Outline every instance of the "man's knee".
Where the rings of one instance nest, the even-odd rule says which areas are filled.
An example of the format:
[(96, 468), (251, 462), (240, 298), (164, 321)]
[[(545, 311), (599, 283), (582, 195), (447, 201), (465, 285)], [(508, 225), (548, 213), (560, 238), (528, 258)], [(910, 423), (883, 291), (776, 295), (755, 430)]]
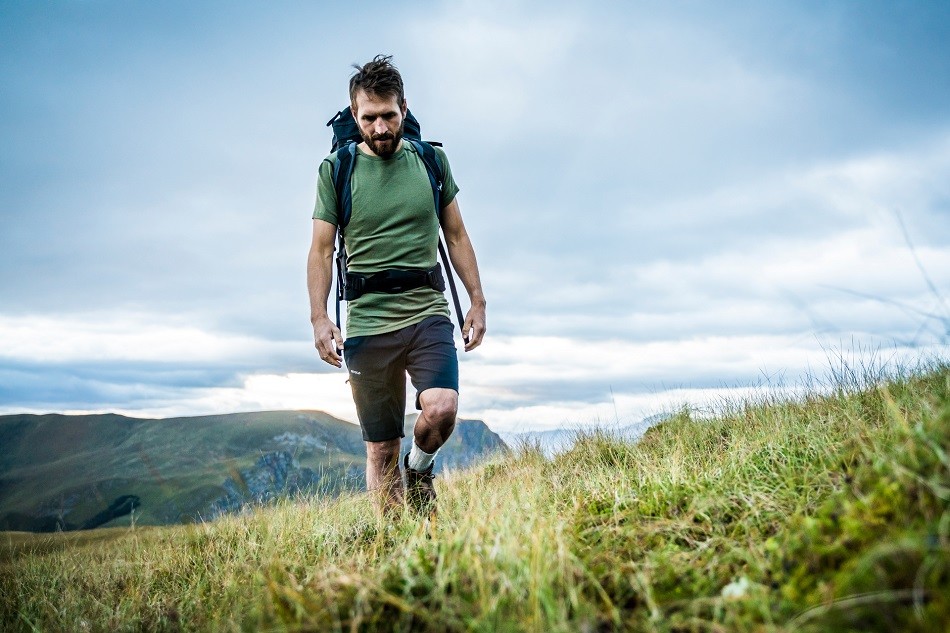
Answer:
[(458, 393), (452, 389), (438, 388), (432, 388), (422, 392), (419, 399), (424, 417), (433, 423), (441, 425), (454, 425), (458, 409)]

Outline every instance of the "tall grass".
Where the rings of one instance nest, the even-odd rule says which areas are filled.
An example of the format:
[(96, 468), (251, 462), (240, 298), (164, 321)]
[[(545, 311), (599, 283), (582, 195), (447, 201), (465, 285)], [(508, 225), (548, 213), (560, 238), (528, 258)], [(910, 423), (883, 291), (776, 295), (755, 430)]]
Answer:
[(431, 525), (406, 517), (389, 523), (377, 520), (365, 495), (285, 504), (201, 525), (8, 538), (0, 566), (0, 624), (8, 630), (615, 631), (946, 631), (950, 619), (950, 365), (937, 362), (924, 370), (883, 377), (877, 372), (849, 372), (833, 386), (796, 400), (726, 403), (717, 417), (694, 421), (687, 409), (630, 444), (601, 431), (581, 436), (571, 451), (549, 460), (531, 446), (470, 471), (451, 473), (438, 480), (439, 516)]

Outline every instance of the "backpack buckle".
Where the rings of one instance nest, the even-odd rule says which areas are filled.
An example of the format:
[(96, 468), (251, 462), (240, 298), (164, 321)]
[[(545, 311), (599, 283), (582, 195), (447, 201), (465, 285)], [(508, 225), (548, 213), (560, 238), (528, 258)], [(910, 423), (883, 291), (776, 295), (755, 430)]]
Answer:
[(428, 286), (439, 292), (444, 292), (446, 288), (445, 280), (442, 274), (441, 265), (438, 261), (434, 267), (426, 271), (426, 281)]
[(366, 287), (367, 277), (364, 275), (347, 271), (345, 277), (344, 292), (343, 299), (346, 301), (352, 301), (359, 298), (365, 293)]

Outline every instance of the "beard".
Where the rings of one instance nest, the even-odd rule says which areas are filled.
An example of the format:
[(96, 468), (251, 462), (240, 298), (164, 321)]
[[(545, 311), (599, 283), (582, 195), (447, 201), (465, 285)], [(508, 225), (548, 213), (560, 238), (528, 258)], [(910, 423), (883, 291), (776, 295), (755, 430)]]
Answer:
[(403, 122), (395, 133), (388, 132), (378, 135), (367, 135), (360, 130), (361, 137), (374, 154), (384, 159), (391, 158), (396, 151), (403, 136), (405, 121)]

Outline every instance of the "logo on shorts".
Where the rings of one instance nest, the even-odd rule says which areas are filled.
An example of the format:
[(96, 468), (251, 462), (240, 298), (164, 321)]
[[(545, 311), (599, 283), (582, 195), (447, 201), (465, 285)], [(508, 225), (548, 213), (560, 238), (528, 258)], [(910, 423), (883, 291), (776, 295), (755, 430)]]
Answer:
[(357, 375), (361, 375), (361, 372), (358, 371), (353, 369), (351, 369), (348, 371), (352, 374)]

